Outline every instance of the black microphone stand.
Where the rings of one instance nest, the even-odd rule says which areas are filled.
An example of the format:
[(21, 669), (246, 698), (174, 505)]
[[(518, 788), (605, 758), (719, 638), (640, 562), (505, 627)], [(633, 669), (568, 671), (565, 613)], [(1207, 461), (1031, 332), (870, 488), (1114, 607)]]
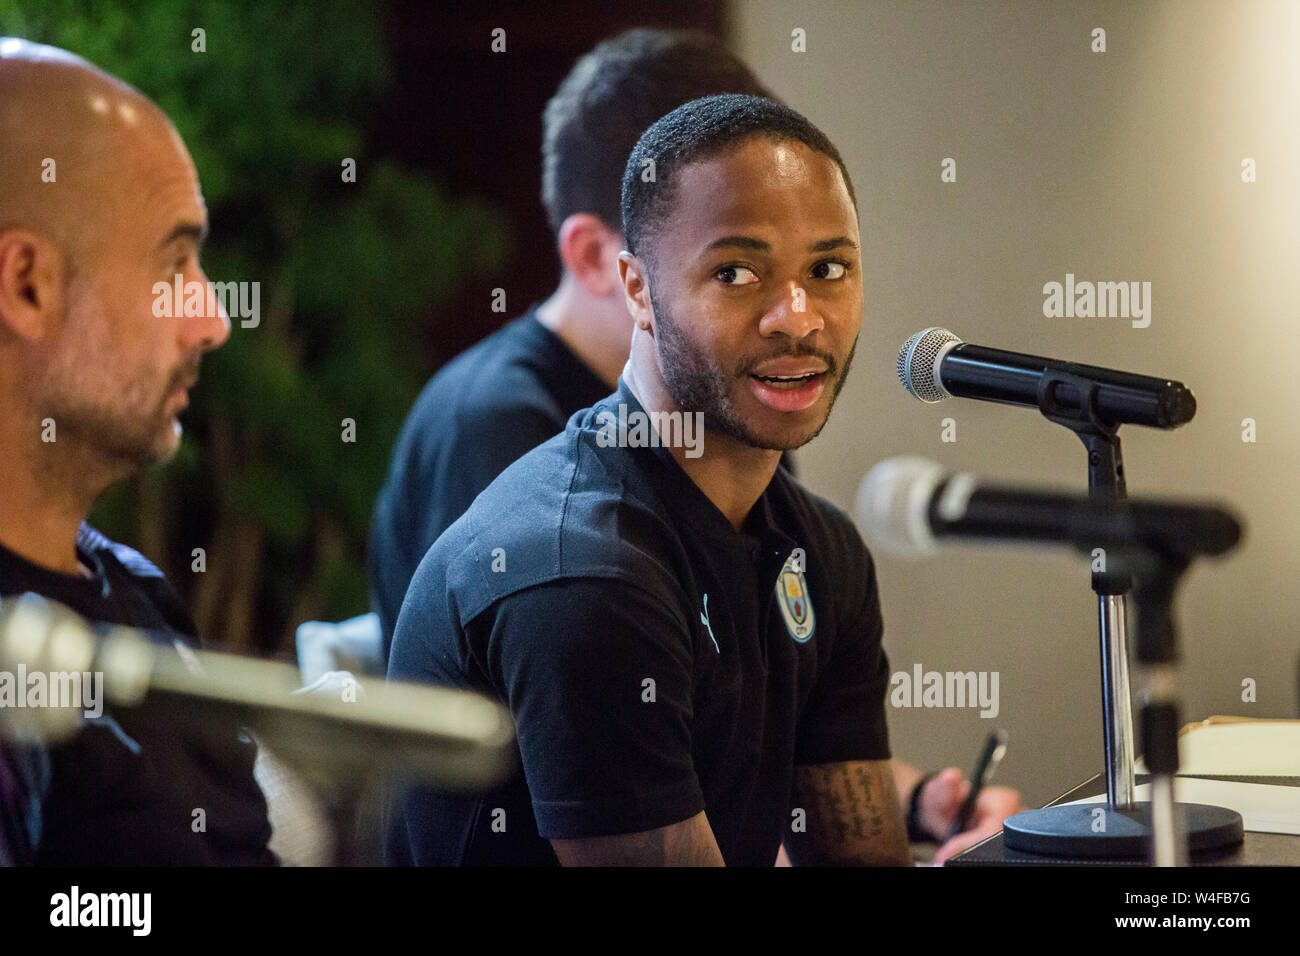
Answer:
[[(1098, 599), (1099, 636), (1105, 764), (1108, 806), (1113, 810), (1128, 808), (1135, 802), (1134, 747), (1127, 644), (1127, 593), (1132, 585), (1128, 575), (1112, 565), (1108, 570), (1104, 549), (1100, 556), (1093, 552), (1091, 582)], [(1087, 450), (1089, 497), (1095, 502), (1114, 502), (1126, 499), (1127, 494), (1118, 426), (1103, 422), (1096, 413), (1097, 384), (1069, 373), (1047, 370), (1041, 380), (1038, 394), (1040, 411), (1049, 420), (1072, 430)], [(1064, 409), (1054, 400), (1057, 384), (1071, 384), (1084, 399), (1076, 412)]]
[[(1070, 857), (1136, 857), (1151, 851), (1155, 865), (1173, 865), (1186, 860), (1187, 841), (1198, 851), (1242, 842), (1243, 832), (1240, 814), (1220, 807), (1177, 805), (1186, 811), (1176, 821), (1172, 779), (1177, 769), (1177, 712), (1173, 680), (1176, 654), (1171, 605), (1175, 585), (1190, 563), (1190, 556), (1135, 549), (1112, 555), (1101, 549), (1092, 551), (1092, 588), (1098, 597), (1102, 701), (1107, 803), (1099, 816), (1096, 804), (1051, 807), (1010, 816), (1004, 823), (1004, 843), (1009, 849)], [(1087, 449), (1089, 492), (1092, 501), (1106, 504), (1127, 498), (1118, 426), (1102, 420), (1096, 412), (1097, 382), (1068, 372), (1046, 369), (1039, 384), (1038, 405), (1044, 417), (1075, 432)], [(1127, 638), (1127, 595), (1136, 576), (1138, 586), (1134, 594), (1138, 607), (1138, 661), (1144, 664), (1147, 690), (1143, 707), (1143, 745), (1152, 780), (1153, 802), (1135, 801), (1134, 752)], [(1058, 385), (1068, 385), (1084, 398), (1077, 410), (1064, 409), (1055, 399)]]

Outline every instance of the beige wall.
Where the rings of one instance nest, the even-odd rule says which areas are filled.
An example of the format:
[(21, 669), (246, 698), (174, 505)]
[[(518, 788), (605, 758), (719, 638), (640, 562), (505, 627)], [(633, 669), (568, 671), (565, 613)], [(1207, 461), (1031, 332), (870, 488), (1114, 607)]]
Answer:
[[(928, 325), (945, 325), (970, 342), (1181, 379), (1200, 402), (1196, 420), (1173, 433), (1127, 427), (1123, 431), (1130, 494), (1212, 497), (1232, 502), (1248, 525), (1245, 543), (1230, 559), (1201, 564), (1188, 578), (1181, 602), (1184, 718), (1221, 714), (1297, 716), (1300, 426), (1300, 4), (1279, 2), (1027, 3), (806, 3), (738, 0), (731, 9), (734, 45), (778, 95), (822, 127), (842, 151), (857, 188), (864, 241), (865, 315), (854, 371), (825, 432), (798, 455), (807, 484), (849, 511), (861, 476), (881, 458), (906, 452), (1003, 480), (1086, 489), (1082, 445), (1032, 411), (969, 401), (927, 406), (906, 395), (892, 372), (897, 348), (910, 333)], [(957, 549), (924, 564), (878, 559), (892, 669), (999, 671), (1001, 714), (985, 721), (972, 710), (890, 710), (896, 754), (927, 766), (971, 764), (991, 724), (1010, 734), (1004, 778), (1038, 805), (1102, 767), (1095, 604), (1084, 560), (1058, 552), (980, 548)], [(1152, 282), (1151, 326), (1137, 330), (1124, 318), (1044, 318), (1042, 286), (1069, 273), (1081, 280)], [(940, 183), (940, 162), (957, 159), (957, 183)], [(1091, 29), (1106, 29), (1107, 53), (1090, 52)], [(1257, 160), (1258, 183), (1241, 182), (1242, 158)], [(941, 419), (956, 419), (957, 443), (940, 442)], [(1242, 443), (1241, 421), (1256, 419), (1258, 442)], [(1241, 681), (1256, 679), (1258, 702), (1242, 703)], [(791, 30), (806, 30), (807, 53), (791, 52)]]

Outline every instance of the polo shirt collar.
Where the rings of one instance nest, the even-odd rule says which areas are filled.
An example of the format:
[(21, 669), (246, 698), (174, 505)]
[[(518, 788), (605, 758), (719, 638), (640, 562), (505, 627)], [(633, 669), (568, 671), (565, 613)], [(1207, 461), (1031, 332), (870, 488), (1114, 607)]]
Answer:
[[(785, 554), (794, 546), (791, 538), (778, 528), (771, 501), (776, 479), (775, 475), (758, 499), (747, 518), (742, 531), (737, 532), (725, 515), (686, 473), (667, 447), (657, 444), (650, 447), (633, 450), (645, 454), (648, 474), (656, 488), (673, 509), (684, 516), (696, 528), (712, 537), (744, 544), (756, 542), (769, 554), (779, 551)], [(612, 404), (616, 415), (618, 403), (626, 404), (629, 417), (635, 411), (645, 414), (643, 407), (620, 375), (617, 392), (605, 401)]]

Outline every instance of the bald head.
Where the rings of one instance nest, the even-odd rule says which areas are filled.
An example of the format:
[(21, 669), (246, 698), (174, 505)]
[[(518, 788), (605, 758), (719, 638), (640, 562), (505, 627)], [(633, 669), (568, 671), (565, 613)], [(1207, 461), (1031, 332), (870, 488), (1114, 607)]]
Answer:
[(186, 164), (190, 161), (165, 114), (138, 91), (79, 57), (59, 49), (10, 38), (0, 39), (0, 230), (19, 226), (47, 236), (74, 259), (95, 252), (111, 224), (124, 179), (138, 172), (139, 160), (160, 150), (181, 152)]
[[(167, 117), (140, 92), (86, 61), (62, 50), (0, 37), (0, 405), (24, 409), (30, 421), (54, 421), (59, 438), (38, 452), (47, 458), (78, 452), (80, 461), (95, 459), (113, 474), (172, 454), (178, 445), (180, 429), (177, 417), (197, 376), (200, 354), (225, 340), (229, 327), (198, 264), (199, 244), (208, 224), (194, 163)], [(159, 289), (177, 282), (186, 290), (199, 289), (202, 309), (160, 306)]]

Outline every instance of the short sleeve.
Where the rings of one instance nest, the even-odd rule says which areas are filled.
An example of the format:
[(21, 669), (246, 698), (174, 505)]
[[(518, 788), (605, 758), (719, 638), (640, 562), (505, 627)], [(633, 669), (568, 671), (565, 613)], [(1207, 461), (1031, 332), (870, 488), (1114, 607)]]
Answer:
[(879, 760), (891, 758), (886, 720), (885, 700), (890, 676), (887, 656), (882, 646), (883, 626), (874, 562), (853, 531), (858, 560), (849, 562), (850, 567), (857, 564), (862, 573), (846, 579), (866, 582), (859, 586), (860, 600), (852, 603), (837, 632), (827, 660), (819, 664), (818, 680), (798, 725), (795, 764), (831, 763), (856, 760)]
[(513, 713), (524, 772), (540, 836), (548, 839), (593, 837), (645, 831), (681, 822), (706, 808), (692, 757), (693, 652), (690, 631), (665, 603), (640, 587), (622, 581), (584, 578), (551, 582), (509, 595), (470, 623), (487, 630), (471, 643), (486, 648), (484, 670)]

